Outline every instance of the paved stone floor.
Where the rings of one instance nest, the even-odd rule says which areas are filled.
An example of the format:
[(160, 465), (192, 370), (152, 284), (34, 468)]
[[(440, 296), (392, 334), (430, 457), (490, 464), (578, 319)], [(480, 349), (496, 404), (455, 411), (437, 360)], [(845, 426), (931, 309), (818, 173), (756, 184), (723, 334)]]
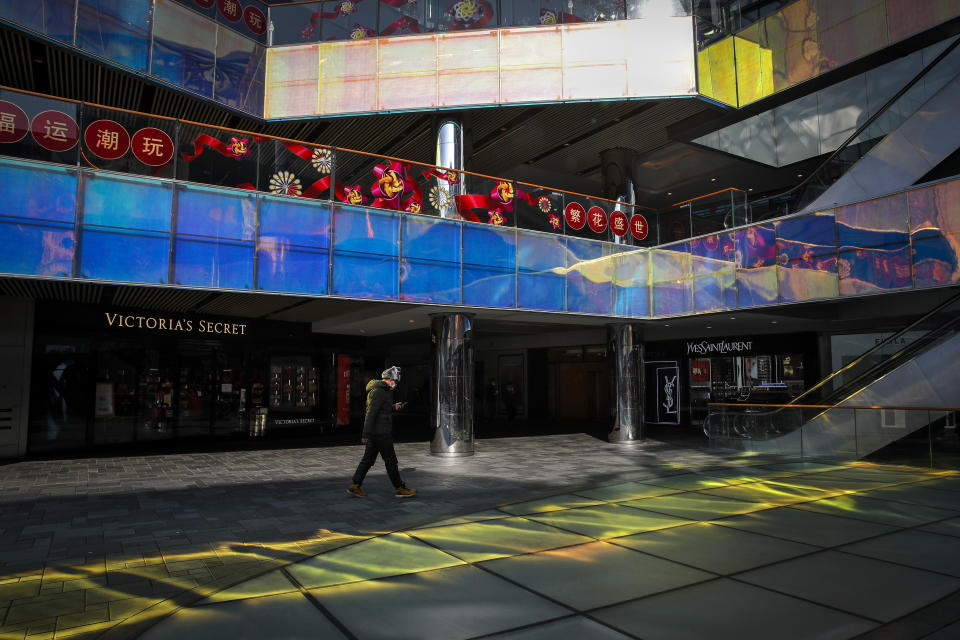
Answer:
[(626, 448), (577, 434), (479, 441), (477, 456), (458, 459), (431, 458), (424, 442), (397, 445), (406, 484), (421, 490), (416, 499), (395, 500), (380, 462), (367, 478), (368, 499), (351, 498), (343, 490), (362, 450), (358, 445), (13, 462), (0, 468), (0, 638), (476, 638), (838, 638), (960, 638), (960, 475), (910, 467), (802, 464), (729, 452), (684, 448), (652, 440)]

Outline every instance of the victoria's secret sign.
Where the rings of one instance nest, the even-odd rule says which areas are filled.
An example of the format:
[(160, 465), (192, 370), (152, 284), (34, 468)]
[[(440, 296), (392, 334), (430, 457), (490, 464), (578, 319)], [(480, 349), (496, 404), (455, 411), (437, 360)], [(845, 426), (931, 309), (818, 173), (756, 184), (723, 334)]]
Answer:
[(164, 331), (188, 333), (231, 335), (244, 335), (248, 324), (196, 319), (135, 315), (129, 315), (118, 313), (105, 312), (105, 319), (108, 327), (116, 330), (133, 329), (144, 329), (154, 331)]

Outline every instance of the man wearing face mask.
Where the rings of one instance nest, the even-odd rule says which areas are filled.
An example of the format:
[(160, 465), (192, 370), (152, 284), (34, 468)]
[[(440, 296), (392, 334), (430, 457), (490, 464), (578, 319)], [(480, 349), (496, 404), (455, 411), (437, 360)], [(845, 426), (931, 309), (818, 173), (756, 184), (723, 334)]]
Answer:
[(395, 497), (408, 498), (416, 494), (416, 490), (406, 488), (399, 474), (398, 463), (393, 443), (392, 430), (392, 418), (394, 410), (400, 409), (404, 403), (393, 403), (393, 391), (400, 378), (400, 367), (392, 366), (381, 374), (381, 380), (371, 380), (366, 387), (367, 395), (366, 412), (361, 441), (367, 447), (346, 492), (357, 497), (366, 497), (367, 493), (360, 488), (367, 473), (374, 463), (378, 454), (382, 457), (390, 479), (396, 490)]

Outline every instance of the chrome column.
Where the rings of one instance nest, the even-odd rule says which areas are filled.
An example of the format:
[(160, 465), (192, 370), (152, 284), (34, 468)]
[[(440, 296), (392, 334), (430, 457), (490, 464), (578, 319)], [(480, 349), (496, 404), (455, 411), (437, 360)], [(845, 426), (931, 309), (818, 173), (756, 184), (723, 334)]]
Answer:
[[(460, 172), (464, 169), (464, 146), (463, 129), (461, 123), (451, 120), (442, 120), (437, 130), (436, 166)], [(437, 178), (437, 185), (448, 192), (450, 205), (441, 210), (440, 214), (442, 218), (458, 218), (454, 201), (454, 197), (463, 193), (464, 176), (461, 175), (459, 181), (455, 183)]]
[(446, 457), (471, 456), (474, 452), (474, 433), (473, 428), (474, 406), (474, 375), (472, 337), (472, 318), (464, 314), (433, 315), (431, 331), (433, 366), (432, 419), (435, 432), (431, 445), (431, 454)]
[(614, 411), (614, 425), (609, 437), (610, 442), (619, 443), (634, 442), (643, 438), (642, 382), (643, 350), (638, 327), (628, 324), (608, 325), (608, 348), (610, 356), (612, 387), (616, 394), (613, 405)]

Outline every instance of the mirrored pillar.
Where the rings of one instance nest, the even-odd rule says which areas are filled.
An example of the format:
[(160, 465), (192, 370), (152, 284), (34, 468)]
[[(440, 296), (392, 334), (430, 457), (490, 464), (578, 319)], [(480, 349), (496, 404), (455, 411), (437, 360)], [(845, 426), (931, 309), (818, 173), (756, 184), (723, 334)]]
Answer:
[[(440, 121), (437, 131), (436, 166), (460, 172), (464, 169), (464, 137), (462, 124), (457, 121), (446, 119)], [(449, 205), (440, 211), (441, 218), (458, 218), (454, 197), (462, 194), (465, 177), (461, 174), (456, 182), (438, 179), (436, 184), (447, 192)]]
[(636, 325), (628, 324), (608, 325), (608, 349), (612, 382), (611, 387), (616, 395), (613, 404), (613, 428), (609, 437), (610, 441), (616, 443), (630, 443), (643, 439), (643, 413), (641, 404), (642, 394), (643, 349), (639, 329)]
[(474, 455), (474, 432), (473, 428), (474, 406), (474, 370), (472, 336), (472, 318), (465, 314), (445, 314), (432, 317), (431, 335), (433, 368), (432, 391), (432, 420), (435, 431), (431, 446), (431, 454), (446, 457), (458, 457)]

